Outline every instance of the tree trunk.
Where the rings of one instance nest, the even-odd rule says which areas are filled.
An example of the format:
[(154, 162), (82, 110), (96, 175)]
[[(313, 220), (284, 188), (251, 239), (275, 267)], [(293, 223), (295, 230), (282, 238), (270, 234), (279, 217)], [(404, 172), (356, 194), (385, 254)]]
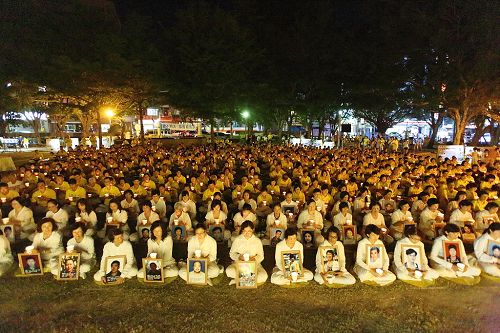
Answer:
[[(480, 140), (488, 130), (490, 126), (480, 126), (481, 127), (476, 127), (476, 131), (471, 141), (470, 145), (472, 146), (476, 146), (478, 145)], [(484, 125), (484, 121), (483, 120), (483, 125)]]
[(40, 126), (41, 126), (40, 122), (41, 122), (40, 118), (39, 118), (36, 117), (31, 120), (31, 124), (33, 128), (34, 132), (34, 135), (38, 142), (42, 141), (41, 140), (40, 135)]
[(496, 127), (493, 122), (492, 124), (491, 122), (490, 133), (491, 140), (490, 145), (494, 146), (498, 145), (500, 138), (500, 125), (498, 122)]
[(467, 121), (466, 122), (465, 117), (458, 116), (460, 117), (456, 117), (455, 122), (455, 128), (453, 142), (454, 145), (459, 145), (463, 144), (465, 131), (466, 126), (468, 122)]
[(141, 143), (144, 143), (144, 126), (143, 122), (144, 112), (144, 108), (142, 107), (142, 103), (139, 103), (139, 113), (140, 131), (140, 139)]
[(444, 119), (444, 114), (441, 112), (439, 112), (437, 121), (434, 118), (432, 114), (432, 117), (430, 126), (431, 128), (431, 135), (429, 139), (429, 141), (427, 145), (427, 148), (432, 149), (436, 141), (437, 133), (438, 135), (439, 128), (442, 124)]
[(100, 111), (98, 110), (96, 110), (97, 121), (98, 133), (99, 149), (102, 149), (103, 145), (102, 141), (102, 137), (101, 120)]

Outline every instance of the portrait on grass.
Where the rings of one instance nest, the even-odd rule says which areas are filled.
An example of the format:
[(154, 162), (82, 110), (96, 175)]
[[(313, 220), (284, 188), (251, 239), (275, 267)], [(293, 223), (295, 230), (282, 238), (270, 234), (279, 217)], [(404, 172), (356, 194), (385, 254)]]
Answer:
[(284, 239), (284, 233), (285, 229), (281, 228), (270, 228), (269, 233), (270, 245), (273, 246), (277, 246), (275, 245)]
[(474, 242), (476, 238), (475, 231), (472, 225), (473, 224), (467, 223), (462, 227), (461, 228), (461, 235), (463, 242), (468, 243), (472, 243)]
[(40, 253), (35, 254), (19, 253), (18, 256), (19, 264), (22, 275), (28, 275), (32, 276), (39, 275), (43, 275), (43, 268)]
[(186, 227), (182, 225), (177, 225), (172, 228), (172, 238), (174, 242), (182, 242), (186, 240)]
[(462, 261), (460, 251), (460, 246), (459, 242), (451, 241), (443, 241), (443, 251), (444, 257), (446, 261), (454, 264), (463, 262)]
[(304, 248), (313, 248), (315, 245), (314, 240), (315, 242), (314, 235), (314, 230), (302, 230), (301, 233), (302, 238), (301, 238)]
[(15, 238), (14, 225), (8, 224), (4, 224), (6, 225), (0, 225), (0, 234), (3, 234), (11, 244), (15, 242)]
[(366, 249), (367, 255), (366, 262), (369, 266), (371, 268), (383, 268), (384, 261), (383, 260), (383, 255), (384, 245), (382, 244), (366, 244)]
[(256, 271), (257, 267), (255, 261), (236, 261), (237, 272), (236, 287), (240, 289), (246, 289), (257, 288), (257, 276)]
[(220, 224), (212, 225), (209, 228), (209, 235), (215, 239), (216, 241), (216, 242), (220, 243), (224, 241), (224, 226)]
[(142, 263), (143, 261), (143, 267), (145, 271), (144, 278), (144, 282), (149, 283), (160, 283), (164, 282), (164, 278), (162, 266), (162, 261), (161, 259), (153, 258), (143, 258)]
[(151, 232), (150, 228), (152, 227), (149, 225), (142, 225), (137, 228), (137, 231), (140, 239), (144, 241), (146, 241), (150, 238)]
[(281, 251), (282, 266), (284, 270), (284, 274), (286, 278), (291, 278), (291, 273), (296, 272), (299, 276), (303, 276), (303, 269), (302, 262), (300, 254), (300, 251), (294, 251)]
[(487, 254), (498, 259), (500, 259), (500, 242), (498, 241), (493, 240), (489, 240), (487, 246)]
[(423, 248), (421, 245), (409, 244), (402, 244), (401, 255), (402, 256), (401, 260), (406, 269), (410, 271), (421, 270), (423, 266), (423, 256), (425, 253)]
[(356, 244), (357, 238), (357, 229), (355, 225), (343, 225), (342, 228), (342, 235), (343, 243), (346, 244)]
[(58, 280), (78, 280), (79, 275), (80, 263), (80, 253), (64, 253), (59, 256), (58, 276), (57, 277)]
[(111, 256), (106, 258), (105, 267), (106, 267), (105, 272), (106, 283), (111, 284), (116, 283), (121, 276), (126, 263), (126, 256)]
[(187, 276), (187, 283), (189, 284), (202, 285), (206, 285), (208, 282), (208, 269), (207, 271), (208, 263), (208, 258), (189, 258), (187, 262), (188, 273)]

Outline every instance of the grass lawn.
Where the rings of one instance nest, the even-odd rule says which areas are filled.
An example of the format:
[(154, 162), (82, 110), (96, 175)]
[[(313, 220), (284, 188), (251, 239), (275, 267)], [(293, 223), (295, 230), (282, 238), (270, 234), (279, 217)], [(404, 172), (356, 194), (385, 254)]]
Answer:
[(483, 278), (477, 286), (463, 286), (441, 279), (432, 287), (422, 289), (397, 281), (388, 287), (372, 287), (359, 283), (351, 287), (340, 289), (331, 289), (312, 282), (305, 286), (296, 288), (282, 288), (267, 283), (256, 290), (237, 290), (234, 286), (228, 286), (229, 279), (224, 276), (218, 285), (211, 287), (189, 287), (179, 278), (167, 285), (151, 286), (140, 283), (135, 278), (120, 286), (99, 286), (94, 283), (90, 274), (85, 281), (63, 282), (55, 281), (49, 273), (42, 277), (16, 278), (10, 275), (0, 279), (0, 332), (191, 332), (484, 332), (498, 332), (500, 328), (500, 284)]

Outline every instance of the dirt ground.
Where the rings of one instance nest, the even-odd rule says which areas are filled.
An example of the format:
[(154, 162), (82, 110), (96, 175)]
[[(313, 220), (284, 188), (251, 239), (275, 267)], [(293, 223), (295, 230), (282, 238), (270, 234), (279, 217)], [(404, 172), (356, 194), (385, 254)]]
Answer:
[(0, 279), (0, 332), (153, 332), (313, 332), (500, 332), (500, 284), (484, 279), (476, 286), (462, 286), (440, 279), (434, 287), (422, 289), (397, 281), (388, 287), (373, 287), (358, 283), (351, 287), (340, 289), (331, 289), (312, 282), (299, 288), (285, 288), (272, 285), (268, 282), (255, 290), (238, 290), (233, 286), (228, 286), (229, 280), (225, 275), (214, 287), (198, 287), (188, 286), (179, 278), (169, 284), (158, 286), (148, 286), (133, 279), (120, 286), (99, 286), (93, 283), (91, 275), (85, 281), (65, 282), (55, 281), (49, 273), (42, 277), (18, 278), (8, 276)]

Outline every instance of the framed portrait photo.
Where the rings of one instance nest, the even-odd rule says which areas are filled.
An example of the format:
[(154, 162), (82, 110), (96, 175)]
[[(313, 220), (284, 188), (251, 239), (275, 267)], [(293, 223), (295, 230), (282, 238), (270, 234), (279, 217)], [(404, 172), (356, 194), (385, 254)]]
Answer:
[(224, 232), (225, 230), (224, 225), (220, 224), (214, 224), (209, 226), (209, 235), (215, 239), (217, 241), (216, 242), (220, 243), (224, 242)]
[(187, 270), (188, 268), (187, 277), (187, 283), (197, 285), (206, 285), (208, 282), (208, 258), (189, 258), (187, 261)]
[(108, 235), (110, 230), (115, 229), (116, 229), (120, 228), (120, 224), (118, 223), (108, 223), (108, 221), (105, 225), (105, 234)]
[(142, 259), (144, 271), (145, 272), (144, 277), (144, 283), (163, 283), (164, 281), (163, 267), (162, 263), (162, 259), (152, 258), (147, 257)]
[(20, 270), (22, 275), (30, 276), (43, 275), (43, 267), (41, 257), (39, 253), (33, 254), (23, 253), (19, 253), (18, 256)]
[(80, 267), (80, 253), (66, 253), (59, 255), (59, 260), (57, 280), (65, 281), (78, 280)]
[(137, 231), (140, 239), (144, 241), (147, 241), (151, 236), (151, 225), (139, 225), (141, 226), (137, 227)]
[(106, 257), (105, 266), (105, 272), (106, 284), (116, 284), (121, 276), (122, 272), (121, 271), (125, 267), (126, 261), (126, 256), (122, 255), (120, 256), (112, 256)]
[(253, 289), (257, 288), (257, 267), (255, 261), (238, 261), (235, 263), (237, 268), (236, 288), (241, 289)]
[(282, 207), (282, 212), (288, 216), (290, 214), (294, 214), (295, 212), (296, 206), (292, 205), (285, 205), (283, 206)]
[(461, 234), (463, 242), (468, 243), (472, 243), (475, 241), (476, 237), (475, 231), (473, 226), (469, 223), (465, 223), (463, 227), (461, 227)]
[(434, 233), (436, 238), (443, 235), (443, 229), (446, 224), (447, 223), (435, 223), (433, 224), (434, 228)]
[(284, 274), (286, 278), (292, 279), (292, 272), (296, 272), (298, 277), (303, 277), (303, 269), (302, 262), (300, 254), (300, 251), (296, 250), (291, 251), (282, 251), (281, 254), (282, 266), (284, 269)]
[(454, 264), (463, 262), (462, 261), (460, 251), (460, 243), (456, 241), (448, 241), (444, 240), (443, 243), (443, 254), (444, 258), (446, 261)]
[(342, 228), (342, 239), (344, 244), (356, 244), (357, 242), (357, 230), (356, 225), (343, 225)]
[(186, 239), (186, 227), (183, 225), (174, 225), (171, 232), (173, 241), (176, 242), (184, 242)]
[(15, 241), (15, 232), (14, 225), (10, 224), (6, 224), (4, 225), (0, 225), (0, 229), (5, 237), (9, 240), (10, 243), (14, 243)]
[(402, 244), (401, 253), (401, 259), (403, 264), (408, 271), (422, 270), (423, 265), (423, 261), (422, 257), (425, 253), (424, 249), (422, 245), (412, 244)]
[(489, 240), (487, 244), (487, 254), (494, 257), (498, 259), (500, 259), (500, 243), (499, 241)]
[(273, 246), (274, 246), (284, 239), (285, 228), (280, 228), (272, 227), (269, 229), (269, 233), (270, 245)]
[(407, 230), (414, 227), (415, 229), (417, 226), (417, 224), (412, 221), (413, 222), (408, 222), (404, 223), (404, 232), (405, 236), (407, 234)]
[(304, 248), (314, 248), (315, 246), (315, 230), (313, 229), (305, 229), (301, 230), (301, 238)]
[(383, 255), (384, 245), (382, 244), (366, 244), (366, 262), (369, 266), (371, 268), (383, 268), (384, 261), (383, 260)]
[(321, 257), (321, 270), (322, 274), (333, 275), (334, 272), (340, 271), (340, 269), (337, 246), (320, 246), (319, 250)]

